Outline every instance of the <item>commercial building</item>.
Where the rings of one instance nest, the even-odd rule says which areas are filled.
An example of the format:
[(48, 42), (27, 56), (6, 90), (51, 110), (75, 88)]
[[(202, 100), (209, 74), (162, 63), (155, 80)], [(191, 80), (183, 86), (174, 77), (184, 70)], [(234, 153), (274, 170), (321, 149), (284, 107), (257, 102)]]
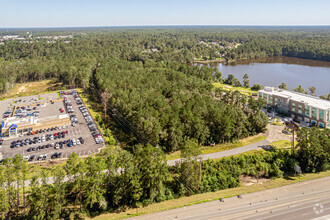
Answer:
[(50, 117), (40, 118), (40, 119), (33, 116), (22, 118), (18, 118), (14, 117), (6, 118), (1, 124), (1, 129), (2, 137), (14, 137), (16, 136), (25, 134), (29, 132), (36, 131), (42, 129), (46, 129), (54, 127), (70, 125), (71, 123), (68, 113), (63, 115), (51, 116)]
[(324, 100), (317, 97), (312, 96), (300, 93), (294, 92), (272, 87), (267, 87), (267, 86), (263, 89), (258, 91), (258, 98), (263, 98), (267, 103), (267, 107), (271, 108), (277, 112), (289, 114), (293, 118), (300, 121), (304, 121), (318, 126), (324, 128), (330, 128), (330, 101)]

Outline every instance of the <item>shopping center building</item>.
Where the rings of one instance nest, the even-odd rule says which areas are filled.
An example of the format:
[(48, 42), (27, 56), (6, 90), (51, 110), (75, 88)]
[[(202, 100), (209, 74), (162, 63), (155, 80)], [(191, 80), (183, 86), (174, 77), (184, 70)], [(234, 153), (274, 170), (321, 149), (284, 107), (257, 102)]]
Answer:
[(42, 129), (46, 129), (54, 127), (70, 125), (71, 124), (70, 119), (68, 114), (63, 114), (65, 115), (49, 116), (51, 117), (40, 118), (40, 119), (33, 116), (28, 117), (24, 118), (18, 118), (14, 117), (8, 118), (2, 122), (1, 127), (1, 132), (3, 137), (14, 137), (16, 136), (25, 134), (29, 132), (36, 131)]
[(258, 98), (263, 98), (267, 103), (267, 107), (272, 109), (280, 113), (285, 113), (290, 115), (290, 117), (299, 121), (304, 121), (316, 125), (323, 128), (330, 128), (330, 101), (324, 100), (317, 97), (304, 94), (281, 89), (273, 87), (267, 87), (267, 86), (263, 89), (258, 91)]

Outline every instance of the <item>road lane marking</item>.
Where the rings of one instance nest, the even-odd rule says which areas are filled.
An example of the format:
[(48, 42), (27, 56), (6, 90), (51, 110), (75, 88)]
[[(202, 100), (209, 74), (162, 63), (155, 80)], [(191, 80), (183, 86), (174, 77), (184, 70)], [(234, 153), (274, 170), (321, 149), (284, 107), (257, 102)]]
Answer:
[[(222, 211), (225, 212), (231, 212), (235, 210), (239, 212), (237, 213), (233, 213), (225, 214), (220, 218), (233, 219), (237, 219), (240, 217), (245, 216), (243, 217), (251, 216), (251, 217), (255, 215), (255, 211), (250, 209), (245, 211), (242, 211), (242, 207), (236, 207), (238, 208), (233, 208), (226, 210)], [(307, 201), (313, 199), (319, 199), (325, 197), (329, 197), (330, 193), (327, 194), (322, 196), (322, 195), (311, 198), (303, 199), (292, 202), (290, 202), (282, 204), (270, 206), (263, 208), (258, 209), (256, 206), (262, 205), (259, 203), (255, 204), (251, 207), (252, 206), (245, 206), (245, 208), (252, 208), (253, 206), (258, 210), (258, 214), (261, 214), (259, 213), (265, 211), (268, 209), (273, 209), (282, 207), (287, 206), (294, 203)], [(196, 216), (186, 216), (182, 219), (188, 219), (192, 217), (201, 217), (205, 215), (216, 214), (220, 213), (218, 211), (210, 213), (211, 212), (209, 212), (205, 214)], [(327, 192), (330, 190), (324, 190), (322, 191), (310, 193), (312, 194), (319, 193)], [(269, 202), (271, 203), (275, 202), (279, 202), (282, 200), (276, 200)], [(311, 195), (309, 194), (305, 194), (303, 195), (299, 195), (298, 197), (304, 196)], [(287, 198), (285, 199), (293, 199), (297, 197), (297, 196)], [(218, 208), (218, 206), (215, 206), (211, 208), (213, 209), (214, 208)], [(252, 212), (251, 214), (248, 212)]]
[[(253, 210), (243, 211), (242, 211), (239, 213), (232, 214), (233, 215), (237, 215), (235, 217), (237, 218), (243, 214), (243, 213), (247, 213), (242, 216), (246, 217), (248, 216), (251, 217), (255, 217), (253, 216), (262, 214), (259, 212), (265, 212), (270, 209), (274, 211), (274, 209), (281, 208), (287, 206), (291, 208), (293, 207), (289, 205), (293, 204), (300, 203), (299, 206), (304, 205), (307, 201), (307, 203), (314, 199), (319, 200), (317, 199), (325, 198), (330, 196), (330, 193), (327, 193), (329, 194), (317, 196), (312, 198), (308, 198), (295, 201), (277, 205), (273, 206), (269, 206), (264, 208), (257, 209), (258, 211), (257, 215)], [(290, 213), (290, 212), (302, 209), (302, 208), (299, 209), (291, 210), (287, 212), (282, 212), (278, 214), (273, 215), (268, 217), (263, 217), (263, 219), (271, 218), (275, 216), (281, 215), (284, 213)], [(230, 216), (231, 216), (231, 214), (225, 216), (224, 217), (224, 218)], [(250, 214), (248, 214), (247, 212), (254, 212)], [(307, 208), (309, 207), (305, 207), (303, 208)]]

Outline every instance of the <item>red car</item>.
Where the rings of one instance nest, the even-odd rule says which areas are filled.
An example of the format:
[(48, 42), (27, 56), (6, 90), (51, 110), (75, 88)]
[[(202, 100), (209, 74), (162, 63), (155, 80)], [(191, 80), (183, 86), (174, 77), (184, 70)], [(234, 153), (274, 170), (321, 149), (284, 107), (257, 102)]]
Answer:
[(63, 112), (65, 111), (61, 108), (59, 109), (62, 114)]
[(57, 136), (59, 134), (55, 133), (54, 132), (54, 136)]
[(68, 130), (66, 130), (66, 134), (68, 134)]

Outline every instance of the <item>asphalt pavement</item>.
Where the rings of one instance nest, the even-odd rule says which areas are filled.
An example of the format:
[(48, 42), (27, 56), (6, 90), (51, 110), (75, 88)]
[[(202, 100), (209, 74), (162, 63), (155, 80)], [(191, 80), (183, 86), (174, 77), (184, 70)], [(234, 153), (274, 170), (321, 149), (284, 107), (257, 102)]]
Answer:
[[(249, 194), (242, 195), (242, 198), (234, 197), (224, 199), (224, 203), (218, 200), (190, 206), (156, 213), (147, 215), (143, 215), (129, 219), (142, 219), (146, 220), (165, 219), (187, 219), (191, 220), (216, 219), (264, 219), (271, 220), (284, 219), (291, 220), (300, 219), (298, 220), (316, 219), (320, 220), (326, 219), (330, 219), (330, 177), (321, 178), (313, 180), (285, 186)], [(219, 193), (219, 198), (221, 198), (221, 190)]]

